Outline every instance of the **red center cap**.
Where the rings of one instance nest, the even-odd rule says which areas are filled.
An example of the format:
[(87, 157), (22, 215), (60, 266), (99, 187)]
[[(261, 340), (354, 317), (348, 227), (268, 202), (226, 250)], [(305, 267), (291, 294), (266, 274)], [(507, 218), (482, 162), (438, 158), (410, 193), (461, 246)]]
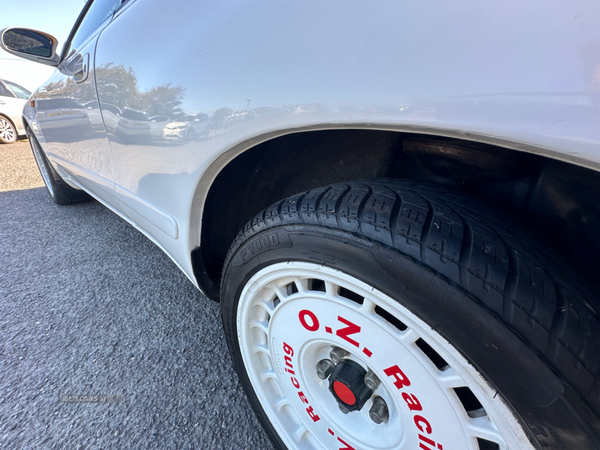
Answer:
[(333, 384), (333, 388), (336, 394), (341, 401), (348, 405), (354, 405), (356, 401), (355, 395), (353, 393), (348, 387), (339, 381), (335, 381)]

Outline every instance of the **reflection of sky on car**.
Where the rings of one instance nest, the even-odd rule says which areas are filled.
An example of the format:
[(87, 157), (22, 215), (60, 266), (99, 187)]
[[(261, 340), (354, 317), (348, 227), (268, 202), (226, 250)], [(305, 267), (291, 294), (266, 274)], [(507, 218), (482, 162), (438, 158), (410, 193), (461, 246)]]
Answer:
[[(12, 1), (6, 0), (1, 2), (1, 14), (0, 29), (7, 27), (21, 27), (37, 29), (48, 33), (59, 39), (58, 51), (60, 51), (84, 4), (84, 0), (62, 0), (58, 2), (49, 2), (45, 0), (30, 0)], [(0, 78), (13, 80), (27, 88), (33, 90), (52, 75), (53, 68), (20, 59), (0, 49)]]
[[(6, 1), (2, 3), (2, 19), (0, 28), (9, 27), (22, 27), (36, 29), (43, 31), (52, 35), (59, 40), (58, 50), (60, 51), (69, 34), (70, 31), (85, 3), (83, 0), (62, 0), (59, 2), (49, 2), (46, 0), (22, 0), (18, 2)], [(9, 57), (13, 57), (0, 49), (0, 58)]]
[[(579, 26), (565, 34), (544, 26), (546, 22), (562, 23), (554, 19), (564, 14), (559, 4), (552, 8), (543, 7), (543, 1), (518, 2), (519, 16), (515, 15), (511, 6), (516, 0), (506, 2), (486, 3), (484, 7), (493, 11), (492, 15), (506, 23), (505, 30), (522, 28), (521, 23), (527, 20), (527, 28), (541, 40), (555, 44), (557, 51), (570, 55), (570, 60), (556, 59), (557, 65), (548, 68), (548, 59), (535, 48), (535, 43), (520, 42), (519, 37), (507, 32), (501, 36), (491, 35), (485, 23), (463, 28), (460, 23), (452, 26), (453, 32), (440, 39), (438, 33), (447, 33), (446, 8), (453, 8), (451, 4), (440, 4), (437, 12), (424, 19), (415, 14), (410, 3), (406, 2), (406, 12), (412, 18), (398, 26), (398, 18), (392, 18), (385, 24), (368, 6), (356, 11), (343, 10), (336, 4), (320, 4), (319, 8), (337, 8), (340, 22), (351, 22), (354, 16), (360, 14), (370, 34), (357, 30), (349, 42), (339, 45), (334, 36), (329, 42), (311, 42), (314, 38), (304, 29), (290, 28), (290, 23), (309, 23), (320, 20), (311, 13), (311, 8), (297, 7), (295, 21), (286, 20), (287, 9), (275, 4), (271, 7), (272, 20), (262, 18), (254, 20), (252, 2), (231, 12), (225, 3), (207, 5), (205, 13), (198, 15), (197, 43), (179, 48), (161, 47), (167, 43), (148, 36), (153, 46), (134, 55), (125, 48), (116, 51), (117, 59), (129, 61), (133, 67), (142, 67), (144, 59), (156, 54), (168, 54), (171, 61), (190, 60), (190, 67), (201, 66), (202, 70), (195, 74), (194, 87), (187, 82), (189, 75), (185, 70), (172, 71), (166, 63), (164, 69), (138, 75), (141, 89), (168, 83), (187, 87), (182, 106), (189, 112), (210, 112), (224, 105), (240, 110), (245, 108), (249, 98), (252, 106), (281, 107), (291, 88), (301, 96), (293, 101), (303, 103), (336, 101), (342, 93), (354, 92), (348, 102), (356, 104), (366, 101), (396, 104), (408, 98), (417, 87), (419, 96), (433, 97), (465, 95), (467, 87), (462, 81), (465, 65), (481, 47), (496, 57), (492, 60), (482, 53), (478, 76), (472, 81), (481, 85), (468, 85), (468, 91), (486, 94), (553, 91), (559, 86), (568, 92), (580, 92), (585, 90), (583, 77), (572, 78), (568, 67), (581, 66), (577, 51), (570, 49), (576, 40), (594, 38), (598, 31), (586, 25), (587, 17), (578, 17)], [(355, 65), (368, 66), (370, 62), (385, 77), (393, 77), (399, 87), (398, 92), (389, 92), (387, 83), (365, 85), (364, 73)], [(398, 52), (415, 64), (403, 67), (390, 59), (393, 55), (380, 54), (376, 42), (392, 40), (405, 43)], [(232, 34), (228, 27), (247, 31), (253, 38), (225, 48), (220, 45)], [(463, 55), (448, 51), (465, 40), (464, 32), (472, 32), (474, 28), (481, 31), (471, 48), (465, 48)], [(324, 58), (318, 64), (324, 74), (330, 74), (327, 80), (317, 71), (308, 75), (298, 68), (314, 57)], [(430, 29), (431, 39), (417, 42), (413, 38), (416, 29)], [(166, 10), (160, 20), (176, 20), (181, 11)], [(463, 21), (477, 24), (481, 17), (478, 11), (473, 11), (473, 16), (466, 15)], [(306, 53), (312, 44), (316, 47), (332, 46), (322, 52)], [(279, 56), (276, 62), (260, 60), (260, 54)], [(214, 14), (231, 16), (225, 22), (213, 21)], [(255, 28), (248, 24), (266, 22), (271, 25), (267, 28)], [(138, 27), (139, 33), (154, 33), (153, 27)], [(259, 92), (255, 82), (257, 77), (265, 80)], [(298, 47), (281, 47), (282, 43), (298, 42)], [(332, 33), (339, 27), (333, 22), (330, 26)], [(489, 46), (481, 46), (480, 40), (489, 41)], [(210, 23), (220, 23), (222, 28), (217, 29)], [(535, 74), (524, 78), (523, 73)], [(252, 49), (245, 45), (252, 42)], [(442, 43), (434, 46), (430, 42)], [(384, 70), (389, 66), (393, 71)]]
[[(313, 78), (307, 78), (296, 69), (308, 55), (289, 49), (279, 48), (279, 40), (275, 36), (301, 32), (288, 29), (285, 20), (272, 20), (270, 30), (252, 29), (252, 5), (248, 2), (248, 8), (235, 11), (223, 4), (207, 4), (205, 14), (198, 16), (198, 27), (202, 31), (192, 53), (188, 45), (179, 49), (160, 48), (160, 41), (152, 40), (155, 45), (145, 51), (154, 53), (172, 54), (173, 61), (180, 57), (177, 53), (185, 52), (188, 58), (209, 60), (219, 56), (212, 53), (226, 37), (229, 31), (217, 28), (214, 24), (223, 22), (215, 19), (227, 17), (227, 23), (236, 27), (240, 24), (255, 36), (259, 36), (266, 54), (275, 48), (281, 55), (278, 65), (286, 76), (270, 76), (267, 63), (262, 73), (252, 75), (264, 77), (270, 88), (254, 93), (249, 85), (245, 86), (243, 67), (257, 67), (252, 62), (256, 57), (256, 49), (246, 49), (243, 42), (229, 49), (227, 59), (232, 65), (229, 71), (208, 63), (197, 77), (196, 87), (188, 88), (181, 107), (188, 113), (206, 112), (210, 114), (223, 105), (239, 110), (260, 106), (282, 107), (282, 95), (292, 84), (298, 92), (303, 92), (304, 103), (317, 101), (310, 96), (315, 84), (323, 81), (317, 72)], [(485, 24), (481, 24), (481, 33), (478, 38), (490, 41), (490, 51), (505, 55), (502, 67), (493, 64), (482, 55), (481, 72), (506, 72), (505, 84), (491, 91), (482, 86), (481, 93), (515, 92), (510, 89), (511, 79), (522, 78), (511, 72), (511, 67), (525, 66), (532, 73), (540, 73), (539, 77), (531, 77), (536, 83), (530, 91), (551, 91), (558, 82), (571, 91), (584, 91), (583, 80), (564, 79), (563, 73), (569, 65), (582, 65), (580, 60), (567, 61), (562, 65), (548, 70), (539, 63), (544, 56), (534, 51), (514, 51), (524, 45), (509, 33), (499, 38), (487, 34)], [(320, 101), (336, 99), (336, 93), (344, 91), (346, 83), (354, 83), (357, 88), (355, 97), (342, 106), (350, 107), (361, 102), (362, 82), (354, 77), (354, 61), (385, 61), (388, 55), (381, 55), (371, 43), (379, 38), (398, 33), (407, 44), (401, 51), (408, 54), (422, 51), (420, 43), (411, 41), (411, 29), (422, 26), (417, 19), (398, 27), (395, 21), (373, 25), (379, 35), (366, 35), (358, 30), (347, 47), (353, 49), (353, 54), (339, 54), (336, 48), (332, 48), (327, 60), (322, 61), (323, 72), (339, 71), (340, 86), (327, 86), (331, 99), (322, 97), (325, 89), (319, 89)], [(83, 5), (82, 0), (65, 0), (51, 6), (43, 0), (25, 0), (21, 2), (4, 2), (2, 9), (3, 26), (25, 26), (49, 32), (59, 39), (59, 50), (67, 37), (70, 29)], [(442, 74), (428, 70), (428, 60), (422, 61), (423, 67), (409, 67), (393, 75), (408, 93), (412, 86), (427, 84), (430, 91), (420, 93), (425, 96), (462, 95), (452, 84), (453, 75), (463, 66), (459, 55), (452, 54), (452, 61), (442, 47), (433, 56), (446, 67)], [(530, 18), (529, 27), (542, 29), (541, 24), (563, 14), (559, 4), (552, 8), (540, 8), (540, 2), (519, 2), (520, 18), (514, 17), (509, 3), (486, 4), (485, 8), (495, 8), (494, 15), (506, 21), (506, 29), (513, 29), (515, 21), (525, 20), (529, 11)], [(180, 82), (188, 76), (185, 72), (172, 71), (166, 64), (164, 69), (144, 74), (140, 79), (140, 89), (146, 89), (169, 82), (175, 85), (186, 85)], [(397, 104), (408, 98), (393, 98), (393, 92), (376, 92), (377, 86), (369, 86), (368, 95), (371, 102), (378, 99)], [(555, 42), (558, 49), (568, 47), (572, 44), (564, 39), (569, 36), (556, 30), (555, 34), (538, 36), (548, 42)], [(587, 17), (577, 17), (580, 26), (572, 33), (592, 38), (598, 32), (586, 26)], [(367, 8), (359, 12), (340, 11), (340, 21), (349, 20), (356, 13), (369, 20), (369, 12)], [(432, 22), (427, 24), (434, 40), (437, 21), (444, 22), (443, 6)], [(445, 37), (446, 46), (451, 47), (454, 40), (461, 39), (461, 27), (456, 25), (454, 34)], [(295, 13), (300, 16), (306, 15), (307, 24), (320, 18), (309, 15), (310, 8), (298, 8)], [(136, 67), (138, 58), (148, 57), (142, 50), (137, 54), (128, 54), (127, 59)], [(177, 16), (177, 11), (164, 10), (164, 20)], [(312, 39), (309, 32), (300, 36), (303, 43)], [(153, 33), (152, 29), (137, 27), (139, 33)], [(514, 61), (526, 52), (528, 61)], [(11, 66), (30, 66), (27, 62), (11, 63)], [(277, 19), (278, 7), (273, 5), (272, 15)], [(50, 70), (38, 65), (33, 68), (40, 72)], [(13, 57), (0, 50), (0, 58)], [(411, 5), (406, 3), (407, 13), (412, 15)], [(430, 83), (421, 83), (423, 77), (431, 78)], [(337, 5), (320, 5), (324, 8), (337, 8)], [(25, 74), (32, 68), (16, 71)], [(210, 90), (204, 88), (210, 79)], [(465, 17), (465, 21), (473, 21), (471, 17)], [(27, 10), (27, 16), (23, 17), (23, 10)], [(486, 79), (483, 75), (473, 78)]]

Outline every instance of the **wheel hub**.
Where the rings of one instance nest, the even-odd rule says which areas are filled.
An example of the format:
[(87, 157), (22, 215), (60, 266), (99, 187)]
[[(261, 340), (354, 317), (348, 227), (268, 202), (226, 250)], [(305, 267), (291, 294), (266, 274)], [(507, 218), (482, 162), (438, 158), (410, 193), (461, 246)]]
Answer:
[(344, 359), (338, 363), (329, 378), (329, 389), (338, 403), (345, 407), (349, 412), (354, 411), (359, 411), (372, 396), (373, 391), (366, 386), (364, 379), (367, 372), (361, 365), (352, 360)]

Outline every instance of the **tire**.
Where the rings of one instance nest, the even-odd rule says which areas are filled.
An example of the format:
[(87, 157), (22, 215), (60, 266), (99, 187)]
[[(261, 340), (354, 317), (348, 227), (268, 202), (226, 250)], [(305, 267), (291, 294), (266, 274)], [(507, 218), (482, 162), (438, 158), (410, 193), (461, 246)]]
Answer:
[(18, 134), (15, 127), (11, 121), (7, 118), (3, 116), (0, 116), (0, 143), (6, 144), (10, 144), (16, 142), (18, 138)]
[(92, 198), (84, 191), (73, 188), (65, 183), (58, 173), (54, 169), (48, 160), (38, 141), (29, 128), (26, 129), (28, 139), (37, 165), (48, 192), (55, 203), (61, 205), (65, 205), (88, 201)]
[[(532, 448), (599, 449), (599, 325), (595, 308), (600, 295), (549, 247), (509, 218), (472, 199), (436, 187), (392, 180), (373, 180), (334, 185), (299, 194), (271, 206), (255, 217), (239, 234), (226, 257), (221, 287), (223, 323), (234, 365), (255, 412), (278, 448), (326, 448), (527, 449)], [(343, 414), (338, 403), (364, 395), (364, 381), (355, 381), (370, 369), (381, 382), (360, 410)], [(314, 367), (331, 367), (340, 354), (348, 351), (343, 367), (322, 381)], [(371, 407), (376, 420), (388, 415), (388, 421), (377, 425), (371, 417)]]

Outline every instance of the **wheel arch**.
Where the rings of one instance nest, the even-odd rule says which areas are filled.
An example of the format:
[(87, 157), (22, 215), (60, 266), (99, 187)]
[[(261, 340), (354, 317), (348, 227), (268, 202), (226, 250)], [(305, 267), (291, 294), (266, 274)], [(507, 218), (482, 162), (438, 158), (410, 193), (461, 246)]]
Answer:
[[(204, 173), (196, 187), (192, 203), (190, 235), (192, 267), (198, 284), (209, 297), (218, 299), (221, 268), (228, 248), (241, 227), (262, 209), (282, 198), (323, 185), (363, 178), (399, 177), (465, 188), (465, 180), (450, 179), (430, 171), (445, 160), (443, 152), (415, 152), (407, 158), (403, 145), (407, 142), (430, 142), (446, 144), (450, 147), (468, 149), (465, 158), (471, 158), (471, 164), (476, 170), (485, 171), (486, 162), (478, 157), (492, 154), (514, 160), (517, 165), (527, 166), (527, 171), (517, 167), (516, 173), (500, 174), (499, 179), (512, 179), (512, 187), (493, 187), (482, 195), (477, 190), (490, 174), (467, 182), (474, 195), (525, 219), (529, 226), (552, 238), (565, 230), (568, 213), (560, 203), (567, 198), (575, 202), (580, 213), (575, 220), (576, 231), (557, 245), (564, 251), (576, 236), (590, 235), (591, 224), (600, 225), (599, 211), (584, 200), (586, 190), (593, 189), (600, 199), (600, 168), (594, 163), (559, 151), (491, 136), (444, 129), (363, 124), (348, 126), (324, 124), (316, 126), (271, 131), (237, 143), (219, 154)], [(315, 177), (315, 168), (323, 167), (318, 158), (340, 163), (332, 170), (320, 170)], [(539, 223), (539, 216), (552, 216), (551, 224), (562, 223), (558, 231)], [(519, 200), (517, 205), (506, 204), (498, 198), (507, 193)], [(556, 174), (566, 169), (569, 173), (568, 180), (556, 183)], [(408, 168), (398, 168), (400, 159), (411, 160)], [(600, 238), (594, 238), (591, 244), (600, 250)], [(579, 254), (574, 257), (585, 265), (585, 255)], [(336, 144), (349, 144), (339, 151), (332, 147)], [(583, 176), (585, 188), (575, 185)], [(282, 181), (285, 189), (273, 189)], [(560, 192), (546, 192), (553, 187)], [(585, 223), (592, 212), (591, 223)], [(469, 166), (469, 160), (459, 162)]]
[(27, 117), (28, 116), (22, 115), (23, 126), (24, 130), (27, 130), (27, 128), (31, 128), (30, 123), (29, 125), (29, 121)]

